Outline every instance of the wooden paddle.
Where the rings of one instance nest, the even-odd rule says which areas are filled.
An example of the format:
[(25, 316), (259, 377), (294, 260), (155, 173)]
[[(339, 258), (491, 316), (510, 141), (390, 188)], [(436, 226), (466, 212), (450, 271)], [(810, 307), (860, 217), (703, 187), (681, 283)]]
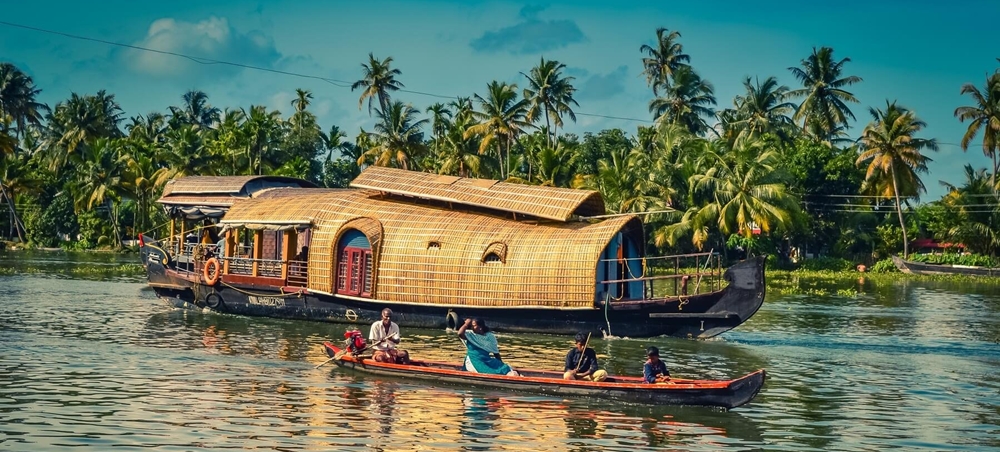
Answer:
[[(335, 360), (339, 360), (345, 355), (350, 352), (345, 348), (336, 353), (334, 356), (323, 362), (315, 366), (314, 369), (317, 369), (322, 366), (330, 362)], [(358, 350), (355, 354), (359, 354), (370, 347), (377, 346), (382, 343), (386, 341), (390, 337), (386, 337), (373, 344), (368, 344), (364, 347)]]
[(581, 353), (580, 357), (578, 358), (578, 362), (576, 367), (576, 371), (579, 371), (579, 369), (582, 364), (583, 359), (587, 348), (588, 348), (591, 335), (591, 334), (589, 331), (585, 342), (584, 349)]

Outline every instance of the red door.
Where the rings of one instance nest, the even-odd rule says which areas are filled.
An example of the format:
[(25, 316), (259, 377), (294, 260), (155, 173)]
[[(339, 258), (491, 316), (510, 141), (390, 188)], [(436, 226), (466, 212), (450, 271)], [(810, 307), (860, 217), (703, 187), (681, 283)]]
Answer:
[(371, 250), (353, 247), (344, 247), (338, 261), (337, 293), (348, 295), (365, 296), (370, 296), (372, 284), (371, 278), (372, 274), (372, 269)]

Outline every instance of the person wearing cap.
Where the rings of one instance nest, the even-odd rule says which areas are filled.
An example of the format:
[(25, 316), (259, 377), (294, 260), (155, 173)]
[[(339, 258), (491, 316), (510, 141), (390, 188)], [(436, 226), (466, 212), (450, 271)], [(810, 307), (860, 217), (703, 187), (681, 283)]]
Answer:
[(575, 346), (566, 354), (563, 379), (569, 380), (604, 381), (607, 377), (607, 372), (598, 368), (598, 363), (596, 353), (592, 348), (587, 347), (587, 336), (582, 333), (578, 333), (575, 337)]
[(377, 321), (372, 324), (369, 336), (369, 341), (376, 350), (373, 354), (373, 359), (378, 362), (387, 362), (401, 364), (409, 364), (408, 352), (397, 348), (397, 346), (401, 341), (400, 331), (399, 327), (396, 323), (391, 321), (393, 312), (388, 308), (381, 310), (381, 320)]
[(650, 346), (646, 351), (647, 359), (643, 368), (644, 379), (646, 383), (670, 383), (670, 375), (665, 363), (659, 359), (659, 353), (658, 348), (654, 346)]

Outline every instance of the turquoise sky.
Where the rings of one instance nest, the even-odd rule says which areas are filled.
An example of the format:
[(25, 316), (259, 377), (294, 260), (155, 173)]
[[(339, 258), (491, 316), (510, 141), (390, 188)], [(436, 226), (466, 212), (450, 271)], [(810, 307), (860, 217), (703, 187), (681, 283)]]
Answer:
[[(481, 93), (492, 79), (524, 84), (520, 72), (528, 72), (542, 56), (565, 63), (578, 89), (578, 121), (566, 130), (580, 134), (618, 126), (631, 133), (651, 119), (646, 107), (652, 95), (642, 78), (639, 46), (652, 42), (657, 26), (679, 31), (692, 65), (715, 86), (720, 108), (730, 106), (745, 76), (777, 76), (782, 84), (797, 87), (787, 68), (796, 65), (816, 46), (833, 46), (837, 58), (850, 57), (845, 73), (862, 77), (864, 82), (851, 88), (861, 103), (851, 107), (859, 122), (850, 130), (854, 137), (870, 119), (869, 106), (884, 107), (886, 100), (897, 100), (928, 123), (924, 138), (937, 138), (942, 146), (924, 179), (928, 189), (927, 202), (944, 194), (938, 180), (961, 184), (963, 165), (989, 166), (978, 141), (965, 153), (957, 146), (966, 127), (952, 116), (955, 108), (972, 102), (958, 93), (964, 82), (982, 87), (988, 74), (1000, 67), (1000, 40), (994, 30), (1000, 2), (973, 0), (952, 4), (924, 1), (769, 2), (768, 6), (746, 1), (632, 2), (623, 5), (590, 1), (519, 3), (502, 1), (366, 2), (301, 1), (297, 2), (143, 2), (111, 0), (97, 3), (64, 1), (4, 2), (0, 21), (196, 56), (327, 78), (329, 82), (182, 59), (0, 25), (0, 60), (12, 61), (32, 76), (50, 106), (74, 93), (92, 93), (103, 88), (116, 95), (128, 115), (167, 110), (188, 89), (207, 91), (214, 106), (238, 108), (260, 103), (288, 114), (295, 87), (311, 90), (322, 126), (339, 125), (352, 139), (361, 127), (372, 128), (366, 109), (358, 110), (358, 94), (337, 81), (355, 82), (369, 51), (379, 57), (392, 56), (407, 90), (395, 97), (420, 108), (445, 99), (419, 93), (448, 97)], [(611, 119), (594, 115), (616, 116), (635, 120)]]

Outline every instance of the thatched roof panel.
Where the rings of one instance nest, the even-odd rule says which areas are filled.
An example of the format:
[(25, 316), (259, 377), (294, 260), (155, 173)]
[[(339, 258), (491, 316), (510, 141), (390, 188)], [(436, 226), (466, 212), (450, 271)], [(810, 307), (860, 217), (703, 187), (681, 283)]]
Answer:
[(394, 194), (482, 207), (560, 221), (566, 221), (574, 215), (587, 216), (601, 215), (606, 212), (603, 200), (598, 192), (592, 191), (508, 183), (489, 180), (445, 176), (381, 167), (369, 167), (351, 183), (352, 187), (370, 189)]
[(188, 176), (168, 181), (163, 188), (163, 198), (181, 195), (226, 195), (246, 198), (251, 196), (255, 192), (269, 188), (280, 187), (316, 187), (310, 182), (291, 177), (277, 176)]

